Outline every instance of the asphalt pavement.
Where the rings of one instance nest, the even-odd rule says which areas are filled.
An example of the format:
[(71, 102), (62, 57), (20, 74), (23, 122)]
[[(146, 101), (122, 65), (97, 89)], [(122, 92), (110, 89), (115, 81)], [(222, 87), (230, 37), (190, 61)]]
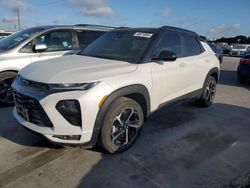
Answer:
[(12, 108), (0, 108), (0, 187), (9, 188), (32, 188), (36, 187), (71, 188), (79, 187), (90, 188), (137, 188), (141, 187), (146, 188), (189, 188), (218, 187), (246, 188), (250, 186), (250, 84), (239, 84), (236, 75), (236, 68), (240, 58), (224, 57), (224, 61), (221, 67), (221, 77), (217, 89), (217, 93), (214, 104), (208, 108), (198, 108), (191, 103), (163, 108), (152, 115), (145, 124), (140, 138), (132, 148), (124, 153), (115, 155), (109, 155), (97, 148), (88, 149), (78, 148), (67, 148), (57, 147), (41, 137), (29, 132), (16, 122), (12, 115)]

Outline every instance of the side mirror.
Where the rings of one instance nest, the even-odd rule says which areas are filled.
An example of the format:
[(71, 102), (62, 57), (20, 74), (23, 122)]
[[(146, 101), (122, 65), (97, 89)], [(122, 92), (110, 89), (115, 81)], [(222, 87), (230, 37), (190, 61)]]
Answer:
[(48, 48), (46, 44), (37, 44), (34, 46), (34, 50), (38, 52), (46, 51)]
[(164, 50), (160, 52), (158, 56), (155, 56), (151, 57), (151, 60), (160, 61), (158, 60), (167, 61), (175, 61), (177, 58), (176, 54), (173, 52), (165, 50)]

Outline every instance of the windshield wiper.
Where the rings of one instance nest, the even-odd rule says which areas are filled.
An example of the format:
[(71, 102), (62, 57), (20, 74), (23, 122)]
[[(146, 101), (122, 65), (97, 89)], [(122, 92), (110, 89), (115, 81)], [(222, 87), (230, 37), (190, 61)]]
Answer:
[(116, 60), (116, 59), (109, 57), (99, 55), (93, 54), (95, 55), (90, 54), (86, 54), (86, 56), (94, 57), (99, 58), (108, 59), (112, 60)]

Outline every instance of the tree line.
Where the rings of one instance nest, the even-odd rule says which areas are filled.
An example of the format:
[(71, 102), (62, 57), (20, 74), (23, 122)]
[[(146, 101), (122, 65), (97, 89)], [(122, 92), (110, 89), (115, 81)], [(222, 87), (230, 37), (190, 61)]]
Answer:
[(224, 42), (230, 44), (236, 43), (243, 44), (250, 44), (250, 36), (248, 37), (241, 35), (239, 35), (239, 36), (227, 38), (223, 37), (219, 39), (215, 40), (215, 42)]

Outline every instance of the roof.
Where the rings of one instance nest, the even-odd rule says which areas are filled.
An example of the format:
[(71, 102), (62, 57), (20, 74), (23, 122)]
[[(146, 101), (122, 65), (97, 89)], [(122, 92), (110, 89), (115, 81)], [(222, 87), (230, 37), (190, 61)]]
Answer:
[(87, 24), (77, 24), (73, 26), (75, 27), (79, 26), (80, 27), (95, 28), (106, 29), (112, 30), (110, 29), (114, 29), (117, 27), (109, 26), (101, 25)]
[(164, 26), (159, 29), (166, 30), (170, 30), (177, 31), (183, 33), (185, 33), (193, 35), (197, 35), (195, 32), (188, 30), (176, 27), (170, 26)]
[(84, 24), (78, 24), (76, 25), (51, 25), (41, 26), (31, 27), (34, 28), (42, 28), (47, 30), (52, 29), (58, 28), (65, 29), (82, 29), (101, 30), (108, 31), (114, 29), (115, 29), (115, 27), (107, 26), (100, 25)]
[(159, 29), (157, 28), (133, 28), (119, 27), (121, 28), (117, 28), (116, 30), (121, 31), (129, 31), (142, 32), (146, 32), (155, 33), (159, 31)]
[(169, 26), (161, 26), (163, 27), (155, 28), (151, 27), (147, 28), (117, 28), (116, 30), (134, 31), (149, 32), (155, 33), (164, 30), (162, 31), (166, 30), (170, 30), (179, 32), (184, 33), (195, 36), (198, 36), (195, 32), (188, 30), (180, 28)]

